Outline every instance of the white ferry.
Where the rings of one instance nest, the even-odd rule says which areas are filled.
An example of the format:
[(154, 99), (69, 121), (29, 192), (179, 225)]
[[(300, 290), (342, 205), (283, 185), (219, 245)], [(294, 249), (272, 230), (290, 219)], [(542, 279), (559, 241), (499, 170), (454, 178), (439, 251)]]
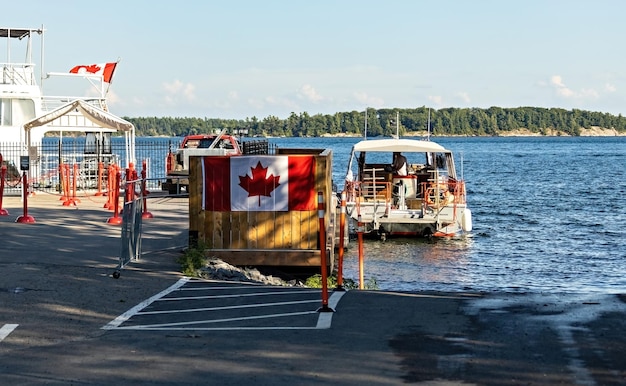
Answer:
[[(87, 142), (96, 141), (101, 142), (115, 132), (123, 132), (126, 140), (126, 159), (130, 162), (135, 162), (134, 142), (135, 130), (132, 124), (110, 113), (107, 105), (106, 98), (117, 62), (111, 63), (83, 65), (69, 64), (66, 72), (54, 73), (45, 73), (43, 68), (44, 26), (40, 28), (0, 28), (0, 40), (4, 40), (6, 57), (4, 62), (0, 53), (0, 153), (3, 153), (4, 162), (12, 166), (19, 165), (24, 170), (26, 165), (19, 163), (28, 157), (30, 179), (35, 180), (37, 173), (42, 173), (39, 145), (46, 132), (57, 132), (62, 136), (64, 132), (87, 132)], [(61, 77), (66, 82), (76, 82), (78, 78), (84, 83), (88, 82), (91, 86), (87, 96), (56, 96), (43, 94), (44, 83)], [(40, 64), (38, 69), (32, 57), (38, 57)], [(40, 47), (40, 53), (34, 51), (33, 45)], [(79, 89), (84, 90), (87, 84), (83, 84)]]
[[(346, 209), (353, 222), (353, 227), (358, 228), (366, 234), (376, 235), (383, 239), (389, 236), (452, 236), (471, 231), (472, 227), (471, 212), (467, 205), (465, 183), (456, 173), (453, 153), (437, 143), (426, 140), (387, 138), (363, 140), (353, 145), (345, 181)], [(405, 164), (403, 168), (392, 167), (392, 161), (397, 154), (404, 157)], [(356, 174), (352, 171), (354, 159), (357, 164)]]

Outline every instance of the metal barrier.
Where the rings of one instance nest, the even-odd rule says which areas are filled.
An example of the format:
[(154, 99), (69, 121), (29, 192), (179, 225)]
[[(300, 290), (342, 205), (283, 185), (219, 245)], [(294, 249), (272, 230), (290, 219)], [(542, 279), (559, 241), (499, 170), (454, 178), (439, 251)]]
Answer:
[[(130, 181), (126, 181), (125, 187), (124, 202), (122, 213), (121, 234), (121, 249), (119, 263), (112, 276), (116, 279), (120, 277), (122, 268), (132, 261), (137, 261), (141, 254), (141, 239), (143, 216), (143, 207), (145, 192), (141, 189), (137, 191), (136, 186), (142, 186), (145, 181), (135, 179)], [(127, 169), (127, 176), (134, 175), (129, 173), (129, 169)]]

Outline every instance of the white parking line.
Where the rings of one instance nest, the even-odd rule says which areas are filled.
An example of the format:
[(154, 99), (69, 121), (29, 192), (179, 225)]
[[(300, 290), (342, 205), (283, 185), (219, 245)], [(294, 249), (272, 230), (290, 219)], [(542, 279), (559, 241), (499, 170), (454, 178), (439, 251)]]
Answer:
[(139, 312), (138, 315), (166, 314), (187, 313), (193, 312), (214, 311), (234, 309), (254, 308), (278, 306), (299, 304), (310, 303), (319, 303), (319, 300), (307, 300), (303, 301), (278, 302), (272, 303), (252, 304), (232, 306), (216, 307), (203, 308), (185, 309), (181, 309), (162, 311), (151, 311)]
[(4, 340), (10, 333), (18, 327), (18, 324), (6, 324), (0, 328), (0, 342)]
[[(276, 291), (262, 292), (243, 294), (216, 295), (195, 296), (177, 297), (172, 297), (157, 299), (159, 301), (167, 301), (190, 300), (195, 300), (218, 299), (232, 298), (251, 297), (261, 296), (282, 295), (304, 294), (309, 293), (320, 293), (320, 290), (304, 291), (299, 291), (290, 290), (286, 291)], [(206, 288), (205, 291), (212, 289)]]
[[(141, 311), (154, 302), (161, 301), (211, 299), (235, 298), (274, 295), (290, 295), (320, 293), (320, 290), (300, 290), (259, 292), (246, 294), (235, 294), (187, 297), (171, 297), (165, 298), (165, 296), (175, 291), (195, 291), (199, 290), (210, 291), (216, 289), (240, 289), (245, 287), (227, 287), (223, 286), (199, 288), (181, 288), (192, 279), (185, 277), (167, 289), (139, 304), (101, 328), (107, 330), (117, 329), (130, 330), (217, 330), (221, 331), (232, 330), (264, 330), (329, 329), (331, 325), (333, 312), (304, 311), (300, 312), (280, 313), (233, 318), (213, 319), (167, 323), (126, 326), (120, 326), (134, 316), (142, 315), (172, 314), (254, 308), (295, 305), (309, 303), (319, 303), (321, 300), (304, 300), (227, 306), (169, 310), (147, 311)], [(319, 314), (316, 326), (267, 326), (247, 327), (243, 326), (219, 327), (198, 327), (202, 325), (229, 322), (245, 321), (298, 316), (311, 315), (315, 313)], [(328, 307), (335, 310), (339, 301), (346, 292), (333, 292), (329, 298)], [(252, 286), (245, 286), (246, 289)]]
[(165, 290), (155, 295), (144, 301), (139, 304), (118, 317), (106, 325), (100, 328), (106, 330), (113, 329), (117, 328), (123, 323), (139, 312), (141, 310), (160, 298), (179, 288), (188, 282), (191, 279), (187, 277), (183, 277), (177, 282), (173, 285)]
[[(232, 318), (217, 319), (194, 321), (187, 322), (169, 323), (123, 327), (119, 327), (119, 329), (127, 329), (150, 330), (159, 329), (170, 330), (180, 326), (189, 326), (201, 324), (221, 323), (226, 322), (242, 321), (263, 319), (295, 316), (315, 314), (318, 311), (305, 311), (303, 312), (286, 313), (278, 314), (260, 315), (244, 317)], [(215, 328), (199, 328), (193, 327), (194, 330), (212, 330)], [(235, 327), (230, 327), (229, 330), (236, 330), (241, 328)], [(272, 327), (272, 329), (283, 329), (280, 327)]]

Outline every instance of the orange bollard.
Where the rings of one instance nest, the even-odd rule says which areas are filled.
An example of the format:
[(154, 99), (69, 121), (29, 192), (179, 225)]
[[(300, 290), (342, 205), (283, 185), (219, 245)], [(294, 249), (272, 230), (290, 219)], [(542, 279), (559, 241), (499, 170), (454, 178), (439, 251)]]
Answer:
[(359, 270), (359, 289), (364, 289), (364, 264), (363, 241), (363, 226), (361, 216), (359, 213), (358, 218), (358, 227), (357, 231), (358, 243), (358, 248)]
[(72, 200), (71, 200), (73, 205), (76, 206), (77, 203), (80, 203), (80, 199), (77, 198), (77, 181), (79, 173), (79, 165), (75, 163), (73, 167), (73, 174), (72, 195)]
[(59, 166), (60, 184), (61, 196), (59, 200), (61, 201), (65, 201), (67, 200), (66, 187), (67, 189), (66, 172), (65, 164), (60, 162)]
[(337, 282), (335, 290), (344, 291), (343, 284), (343, 265), (344, 249), (345, 227), (346, 203), (346, 194), (345, 190), (341, 193), (340, 214), (340, 234), (338, 259), (337, 276)]
[(104, 205), (104, 208), (109, 210), (113, 208), (113, 201), (115, 185), (116, 165), (112, 164), (108, 167), (107, 180), (107, 200)]
[(63, 206), (69, 206), (70, 204), (70, 173), (69, 164), (64, 164), (63, 167), (63, 195), (62, 199), (64, 202), (63, 201)]
[(142, 179), (141, 184), (141, 192), (143, 199), (143, 209), (142, 218), (145, 219), (149, 219), (153, 218), (153, 215), (149, 212), (147, 210), (147, 201), (146, 197), (149, 193), (146, 188), (147, 165), (146, 160), (143, 160), (142, 165), (142, 170), (141, 175)]
[(318, 206), (319, 228), (319, 238), (321, 262), (322, 300), (322, 307), (317, 310), (319, 312), (335, 312), (328, 306), (328, 289), (327, 276), (328, 278), (327, 269), (326, 242), (325, 219), (325, 205), (322, 191), (318, 193)]
[(121, 173), (118, 171), (114, 179), (115, 179), (114, 197), (113, 202), (113, 213), (114, 211), (113, 217), (111, 217), (107, 220), (107, 224), (118, 225), (122, 224), (123, 219), (119, 215), (119, 190), (121, 177)]
[(16, 218), (15, 223), (34, 223), (36, 222), (34, 218), (28, 214), (28, 207), (27, 203), (28, 191), (28, 183), (26, 171), (24, 171), (23, 174), (23, 215)]
[(7, 171), (7, 166), (3, 164), (3, 158), (1, 153), (0, 155), (0, 166), (1, 164), (0, 171), (0, 216), (8, 216), (9, 212), (5, 209), (2, 208), (3, 202), (3, 197), (5, 184), (5, 180)]

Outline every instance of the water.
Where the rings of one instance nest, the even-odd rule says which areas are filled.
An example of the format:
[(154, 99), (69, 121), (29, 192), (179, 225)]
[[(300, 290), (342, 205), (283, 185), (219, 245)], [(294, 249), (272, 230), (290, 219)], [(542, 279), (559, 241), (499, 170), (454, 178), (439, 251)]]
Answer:
[[(458, 174), (462, 174), (467, 184), (469, 205), (472, 210), (474, 229), (470, 235), (451, 239), (392, 239), (385, 242), (369, 240), (364, 245), (366, 280), (374, 278), (381, 290), (506, 291), (512, 292), (591, 293), (626, 293), (626, 137), (479, 137), (475, 138), (438, 138), (434, 140), (455, 152)], [(333, 180), (342, 188), (351, 148), (358, 138), (272, 138), (269, 142), (284, 148), (308, 148), (329, 149), (333, 150)], [(355, 279), (359, 278), (356, 242), (353, 242), (345, 257), (344, 277)], [(164, 154), (155, 154), (150, 162), (156, 177), (162, 176)], [(169, 143), (170, 138), (137, 138), (138, 150), (142, 141)], [(147, 155), (137, 155), (138, 161)]]
[[(553, 138), (517, 137), (481, 138), (437, 138), (437, 142), (454, 151), (459, 174), (463, 163), (462, 172), (467, 183), (469, 204), (473, 214), (474, 229), (470, 235), (451, 239), (426, 240), (416, 239), (392, 239), (385, 242), (367, 240), (364, 246), (366, 280), (373, 278), (382, 290), (504, 291), (513, 292), (626, 293), (626, 137), (559, 137)], [(333, 178), (341, 187), (352, 144), (358, 140), (351, 138), (328, 138), (288, 139), (271, 140), (283, 147), (302, 147), (329, 148), (333, 150)], [(358, 260), (356, 242), (345, 255), (344, 277), (358, 279)]]

